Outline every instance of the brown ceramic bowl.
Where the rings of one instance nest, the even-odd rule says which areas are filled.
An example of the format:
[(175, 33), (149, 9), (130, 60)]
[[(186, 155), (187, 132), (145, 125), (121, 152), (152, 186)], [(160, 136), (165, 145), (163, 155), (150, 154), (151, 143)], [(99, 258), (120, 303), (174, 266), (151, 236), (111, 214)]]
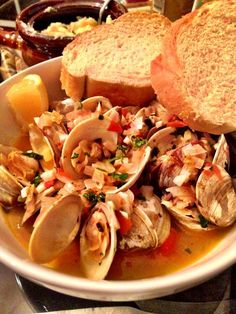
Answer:
[[(51, 22), (60, 22), (68, 24), (72, 21), (76, 21), (76, 16), (88, 17), (92, 17), (98, 20), (99, 12), (104, 1), (100, 0), (80, 0), (72, 1), (52, 0), (50, 1), (42, 1), (31, 5), (24, 9), (19, 15), (16, 20), (16, 27), (19, 34), (23, 40), (22, 45), (22, 54), (25, 61), (28, 65), (30, 65), (61, 55), (64, 48), (68, 43), (72, 41), (74, 37), (57, 37), (45, 35), (41, 33), (42, 30), (48, 27)], [(102, 19), (104, 22), (109, 14), (113, 20), (115, 19), (127, 11), (123, 5), (113, 0), (111, 0), (105, 9)]]

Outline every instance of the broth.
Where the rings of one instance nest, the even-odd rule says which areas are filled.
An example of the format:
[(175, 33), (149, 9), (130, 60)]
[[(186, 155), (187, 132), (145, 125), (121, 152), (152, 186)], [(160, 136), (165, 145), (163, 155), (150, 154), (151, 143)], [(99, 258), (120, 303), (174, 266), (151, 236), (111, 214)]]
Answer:
[[(148, 278), (171, 273), (192, 264), (201, 258), (214, 248), (226, 234), (229, 228), (223, 229), (217, 229), (213, 231), (190, 232), (179, 228), (173, 224), (177, 234), (175, 247), (165, 255), (160, 249), (124, 252), (120, 250), (117, 251), (113, 262), (106, 279), (113, 280), (127, 280)], [(80, 256), (79, 244), (79, 240), (77, 237), (64, 252), (53, 261), (45, 266), (68, 274), (83, 277), (80, 267), (79, 254)], [(32, 219), (23, 226), (20, 225), (24, 210), (23, 208), (15, 207), (8, 213), (4, 213), (4, 217), (8, 226), (20, 243), (27, 249), (30, 236), (32, 229), (33, 220)]]

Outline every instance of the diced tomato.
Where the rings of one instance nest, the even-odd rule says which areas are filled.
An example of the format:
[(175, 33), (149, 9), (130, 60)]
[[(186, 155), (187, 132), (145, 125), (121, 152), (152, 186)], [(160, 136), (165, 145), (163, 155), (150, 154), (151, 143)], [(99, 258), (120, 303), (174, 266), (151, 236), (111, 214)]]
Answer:
[(49, 188), (54, 185), (55, 180), (50, 180), (44, 183), (45, 188)]
[(121, 111), (121, 113), (125, 118), (128, 113), (128, 110), (126, 108), (122, 108)]
[(158, 251), (164, 256), (170, 256), (173, 252), (174, 254), (175, 250), (178, 238), (178, 233), (175, 228), (171, 228), (170, 233), (168, 237), (165, 241), (160, 247)]
[(57, 173), (61, 176), (63, 176), (68, 179), (72, 179), (69, 175), (65, 173), (65, 171), (61, 168), (57, 168)]
[(120, 225), (120, 231), (121, 235), (123, 235), (127, 234), (129, 230), (130, 230), (132, 226), (132, 222), (130, 218), (125, 217), (120, 211), (115, 211), (116, 216)]
[(118, 133), (122, 133), (123, 131), (123, 130), (120, 124), (115, 122), (112, 120), (110, 123), (110, 124), (107, 130), (110, 131), (112, 131)]
[(171, 121), (167, 122), (167, 126), (169, 127), (180, 128), (186, 127), (186, 125), (183, 121), (179, 120), (174, 120), (176, 121)]

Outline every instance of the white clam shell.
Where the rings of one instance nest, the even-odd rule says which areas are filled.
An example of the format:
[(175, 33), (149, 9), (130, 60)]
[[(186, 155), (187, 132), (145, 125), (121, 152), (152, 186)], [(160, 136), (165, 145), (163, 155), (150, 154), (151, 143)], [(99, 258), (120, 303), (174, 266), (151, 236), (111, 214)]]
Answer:
[(110, 120), (108, 118), (104, 118), (102, 121), (97, 118), (90, 118), (80, 123), (75, 127), (73, 129), (70, 133), (65, 142), (63, 146), (61, 160), (64, 171), (68, 175), (73, 179), (79, 178), (71, 162), (71, 156), (73, 151), (78, 145), (81, 140), (85, 140), (92, 141), (100, 138), (104, 142), (111, 142), (116, 145), (117, 143), (118, 133), (107, 130), (110, 124)]
[(125, 235), (123, 237), (120, 243), (121, 249), (139, 249), (154, 248), (160, 246), (165, 240), (168, 236), (170, 232), (170, 228), (171, 224), (169, 215), (160, 203), (160, 199), (155, 195), (154, 195), (149, 198), (146, 197), (146, 200), (135, 200), (133, 207), (133, 212), (131, 216), (132, 226), (131, 230)]
[(201, 174), (198, 179), (196, 186), (196, 195), (198, 208), (202, 215), (208, 220), (214, 224), (221, 227), (225, 227), (233, 224), (236, 219), (236, 194), (233, 185), (232, 179), (225, 169), (218, 165), (215, 165), (216, 170), (211, 170), (211, 175), (208, 174), (209, 170), (203, 170)]
[(99, 104), (102, 112), (110, 110), (112, 107), (112, 105), (109, 99), (105, 97), (101, 96), (95, 96), (93, 97), (88, 98), (81, 102), (83, 110), (84, 109), (92, 111), (90, 112), (95, 112), (98, 108)]
[(161, 140), (162, 142), (164, 138), (170, 134), (176, 131), (176, 129), (172, 127), (167, 127), (165, 128), (160, 130), (155, 133), (150, 137), (148, 141), (148, 145), (152, 148), (156, 147), (156, 146)]
[[(111, 202), (107, 202), (106, 204), (102, 203), (98, 203), (94, 208), (84, 225), (80, 237), (80, 259), (81, 265), (85, 274), (87, 278), (96, 280), (100, 280), (104, 279), (108, 272), (113, 261), (116, 250), (117, 244), (117, 237), (116, 232), (119, 227), (117, 219), (114, 212), (113, 206)], [(98, 251), (89, 249), (89, 244), (87, 228), (90, 220), (93, 219), (94, 215), (98, 211), (100, 211), (105, 219), (108, 230), (109, 235), (101, 233), (102, 241), (101, 246), (103, 246), (102, 251), (105, 253), (101, 256)], [(95, 217), (94, 225), (94, 229), (98, 229)], [(110, 238), (106, 238), (107, 235)]]
[(30, 143), (32, 148), (34, 152), (43, 156), (43, 159), (39, 161), (44, 171), (50, 170), (56, 167), (54, 156), (54, 153), (49, 141), (37, 125), (33, 124), (29, 124), (29, 131)]
[(56, 202), (54, 197), (50, 203), (49, 201), (48, 208), (43, 209), (37, 218), (34, 225), (34, 229), (30, 238), (29, 249), (29, 254), (32, 260), (38, 263), (46, 263), (51, 261), (59, 255), (74, 239), (79, 229), (83, 205), (80, 197), (76, 194), (70, 194), (59, 198)]

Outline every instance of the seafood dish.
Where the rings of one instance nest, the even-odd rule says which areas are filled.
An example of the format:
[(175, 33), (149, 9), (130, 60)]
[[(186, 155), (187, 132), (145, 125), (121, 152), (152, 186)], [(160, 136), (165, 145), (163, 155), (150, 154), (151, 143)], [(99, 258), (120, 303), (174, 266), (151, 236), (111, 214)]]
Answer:
[[(31, 260), (57, 269), (65, 258), (72, 269), (76, 254), (76, 266), (80, 271), (79, 275), (95, 280), (124, 278), (114, 274), (123, 258), (127, 268), (131, 268), (128, 263), (129, 259), (151, 260), (153, 264), (164, 256), (163, 265), (174, 259), (179, 250), (173, 247), (181, 236), (192, 241), (191, 234), (201, 242), (206, 244), (215, 233), (215, 245), (236, 220), (236, 196), (232, 180), (228, 172), (229, 162), (229, 149), (224, 134), (218, 136), (192, 130), (175, 116), (171, 116), (158, 101), (154, 101), (146, 107), (131, 106), (127, 107), (112, 106), (108, 98), (96, 96), (78, 102), (68, 98), (50, 103), (48, 110), (44, 111), (29, 124), (27, 130), (29, 143), (24, 145), (27, 149), (22, 150), (19, 144), (13, 147), (0, 144), (0, 202), (7, 222), (18, 236), (27, 233), (25, 244)], [(139, 274), (130, 275), (133, 279), (149, 277), (154, 274), (141, 274), (143, 266), (141, 262), (135, 269), (139, 268)], [(186, 256), (193, 254), (190, 243), (181, 249)], [(176, 262), (176, 269), (183, 267), (181, 263)], [(174, 270), (164, 270), (163, 274)], [(199, 259), (201, 254), (194, 257)], [(189, 263), (195, 262), (190, 258)]]

